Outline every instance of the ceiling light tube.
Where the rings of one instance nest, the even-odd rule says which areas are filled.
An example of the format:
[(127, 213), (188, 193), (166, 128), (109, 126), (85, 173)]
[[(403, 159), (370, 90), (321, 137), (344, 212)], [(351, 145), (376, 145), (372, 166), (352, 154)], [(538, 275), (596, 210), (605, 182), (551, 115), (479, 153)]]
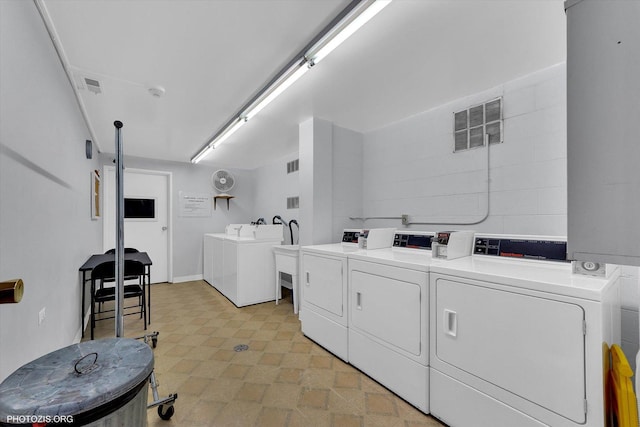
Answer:
[(241, 127), (246, 122), (246, 118), (238, 117), (235, 122), (231, 124), (225, 129), (223, 133), (219, 134), (212, 142), (212, 148), (217, 148), (221, 143), (227, 139)]
[(227, 127), (210, 140), (208, 144), (197, 154), (191, 159), (192, 163), (196, 164), (209, 154), (210, 152), (228, 138), (246, 122), (246, 118), (238, 117), (235, 121), (231, 122)]
[(304, 58), (300, 63), (292, 67), (288, 72), (284, 74), (282, 78), (275, 82), (266, 93), (266, 95), (258, 99), (253, 105), (249, 106), (242, 115), (247, 120), (251, 119), (289, 87), (310, 69), (307, 62)]
[(362, 7), (357, 7), (348, 15), (331, 31), (326, 35), (308, 51), (307, 57), (314, 66), (325, 57), (391, 2), (393, 0), (365, 0)]
[(191, 159), (191, 163), (196, 164), (199, 162), (210, 153), (213, 149), (213, 148), (210, 144), (206, 146), (203, 149)]
[(283, 68), (280, 73), (239, 110), (236, 117), (226, 124), (221, 131), (214, 135), (200, 151), (191, 159), (191, 163), (197, 163), (231, 135), (248, 120), (257, 114), (302, 76), (313, 66), (325, 57), (393, 0), (353, 0), (333, 22), (328, 26), (295, 56), (293, 60)]

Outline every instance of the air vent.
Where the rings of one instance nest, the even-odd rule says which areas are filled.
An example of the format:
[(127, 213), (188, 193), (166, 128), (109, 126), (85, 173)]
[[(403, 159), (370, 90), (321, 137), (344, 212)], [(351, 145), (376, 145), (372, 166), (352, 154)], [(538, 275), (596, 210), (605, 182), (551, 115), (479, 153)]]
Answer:
[(503, 142), (502, 98), (497, 98), (480, 105), (473, 106), (465, 110), (454, 113), (454, 152), (485, 146), (485, 134), (490, 144)]
[(298, 209), (299, 207), (299, 196), (295, 196), (293, 197), (288, 197), (287, 200), (287, 209)]
[(298, 171), (299, 169), (299, 159), (296, 159), (287, 163), (287, 174)]
[(89, 91), (95, 94), (98, 94), (103, 93), (102, 92), (99, 81), (85, 77), (84, 80)]

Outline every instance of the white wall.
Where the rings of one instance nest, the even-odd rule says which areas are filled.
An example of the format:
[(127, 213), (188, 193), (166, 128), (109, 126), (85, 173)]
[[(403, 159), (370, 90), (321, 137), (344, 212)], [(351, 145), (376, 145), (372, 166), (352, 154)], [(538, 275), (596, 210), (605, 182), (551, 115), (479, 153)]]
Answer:
[(342, 230), (346, 228), (359, 228), (362, 221), (350, 220), (349, 217), (362, 217), (363, 165), (362, 161), (363, 151), (363, 134), (333, 125), (333, 138), (332, 153), (333, 159), (332, 172), (333, 178), (332, 182), (333, 188), (333, 207), (332, 242), (340, 242), (342, 235)]
[[(0, 1), (0, 119), (0, 280), (22, 278), (25, 284), (23, 301), (18, 304), (0, 305), (0, 381), (24, 363), (49, 352), (72, 343), (80, 334), (80, 284), (78, 270), (90, 254), (101, 250), (101, 222), (91, 220), (90, 199), (90, 172), (98, 167), (98, 161), (85, 159), (85, 139), (90, 139), (69, 84), (33, 3), (20, 0)], [(38, 312), (46, 307), (46, 319), (38, 326)]]
[[(486, 211), (486, 154), (482, 148), (453, 154), (452, 113), (502, 95), (504, 106), (504, 143), (490, 146), (490, 213), (488, 219), (476, 225), (413, 225), (411, 229), (436, 231), (440, 229), (469, 229), (490, 233), (527, 234), (565, 236), (567, 228), (566, 121), (566, 65), (562, 63), (477, 94), (462, 98), (364, 135), (363, 196), (363, 216), (397, 216), (407, 213), (412, 221), (426, 222), (449, 221), (472, 221), (481, 219)], [(638, 350), (638, 267), (622, 267), (622, 346), (630, 363), (635, 364), (635, 355)], [(364, 224), (368, 227), (388, 226), (402, 228), (399, 220), (369, 220)]]
[[(441, 222), (445, 221), (472, 222), (481, 219), (486, 211), (486, 152), (481, 148), (453, 154), (453, 113), (502, 95), (504, 106), (504, 143), (490, 146), (490, 214), (487, 220), (475, 226), (457, 226), (453, 228), (500, 233), (566, 235), (566, 71), (563, 63), (482, 92), (462, 98), (364, 135), (364, 165), (363, 212), (365, 216), (399, 216), (406, 213), (415, 222)], [(366, 222), (367, 226), (401, 226), (398, 220), (374, 221)], [(443, 229), (443, 225), (424, 225), (411, 228), (429, 230)]]
[[(299, 220), (299, 209), (287, 209), (287, 198), (290, 197), (300, 196), (299, 171), (287, 173), (287, 163), (299, 158), (299, 152), (294, 152), (281, 158), (274, 162), (257, 169), (254, 172), (255, 186), (255, 198), (254, 213), (255, 219), (262, 216), (270, 225), (275, 215), (280, 215), (286, 223), (293, 219)], [(290, 232), (287, 224), (283, 231), (284, 244), (291, 244)], [(292, 224), (295, 243), (297, 243), (298, 231)]]
[[(331, 237), (332, 242), (340, 241), (342, 229), (359, 227), (359, 221), (350, 220), (349, 217), (360, 217), (362, 212), (362, 168), (363, 134), (331, 124), (331, 192), (332, 196)], [(294, 219), (299, 220), (299, 209), (286, 209), (286, 198), (300, 195), (300, 171), (287, 174), (286, 163), (300, 157), (300, 152), (294, 152), (270, 164), (255, 170), (255, 208), (256, 215), (263, 217), (270, 223), (274, 215), (279, 214), (287, 221)], [(291, 243), (288, 227), (285, 231), (285, 244)], [(297, 232), (294, 225), (294, 238), (297, 244)], [(301, 162), (300, 169), (305, 168), (305, 163)]]
[[(172, 189), (173, 199), (170, 203), (173, 214), (173, 276), (176, 281), (191, 280), (202, 277), (203, 267), (203, 237), (204, 233), (223, 232), (226, 225), (230, 223), (248, 223), (255, 219), (254, 199), (255, 195), (255, 180), (253, 171), (233, 169), (229, 171), (236, 177), (234, 188), (229, 192), (236, 197), (231, 199), (227, 211), (226, 200), (218, 200), (216, 210), (212, 210), (212, 217), (179, 217), (179, 192), (210, 193), (212, 197), (218, 192), (211, 186), (211, 176), (218, 168), (205, 165), (145, 159), (125, 156), (125, 167), (172, 172)], [(104, 154), (100, 156), (102, 165), (112, 165), (113, 155)], [(123, 130), (124, 149), (126, 154), (126, 126)]]

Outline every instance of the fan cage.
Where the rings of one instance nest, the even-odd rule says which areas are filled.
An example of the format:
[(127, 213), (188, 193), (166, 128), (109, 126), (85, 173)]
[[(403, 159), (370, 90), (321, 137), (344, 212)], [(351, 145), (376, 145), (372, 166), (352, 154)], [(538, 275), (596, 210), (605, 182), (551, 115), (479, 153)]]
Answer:
[(212, 176), (212, 185), (217, 191), (222, 192), (226, 192), (230, 190), (234, 187), (235, 183), (235, 179), (233, 175), (229, 171), (220, 169), (214, 172)]

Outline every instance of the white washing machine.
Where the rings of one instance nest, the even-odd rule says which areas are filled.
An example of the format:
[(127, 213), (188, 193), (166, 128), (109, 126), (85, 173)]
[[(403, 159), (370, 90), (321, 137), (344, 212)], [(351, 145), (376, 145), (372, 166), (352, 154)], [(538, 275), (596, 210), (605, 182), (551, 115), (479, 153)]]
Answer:
[(392, 248), (354, 253), (348, 255), (349, 308), (348, 313), (348, 361), (424, 412), (429, 413), (429, 373), (428, 369), (429, 347), (429, 310), (428, 273), (431, 262), (431, 239), (434, 233), (418, 232), (396, 232)]
[(348, 361), (347, 312), (347, 255), (358, 252), (358, 240), (361, 230), (348, 229), (343, 232), (342, 243), (305, 246), (300, 248), (300, 276), (301, 304), (299, 318), (301, 322), (301, 329), (304, 334), (343, 360)]
[(546, 259), (564, 258), (567, 244), (548, 238), (476, 235), (474, 256), (431, 264), (430, 276), (430, 409), (432, 414), (447, 424), (456, 427), (605, 426), (605, 396), (609, 345), (620, 342), (620, 313), (619, 272), (616, 268), (608, 278), (572, 274), (571, 263)]

